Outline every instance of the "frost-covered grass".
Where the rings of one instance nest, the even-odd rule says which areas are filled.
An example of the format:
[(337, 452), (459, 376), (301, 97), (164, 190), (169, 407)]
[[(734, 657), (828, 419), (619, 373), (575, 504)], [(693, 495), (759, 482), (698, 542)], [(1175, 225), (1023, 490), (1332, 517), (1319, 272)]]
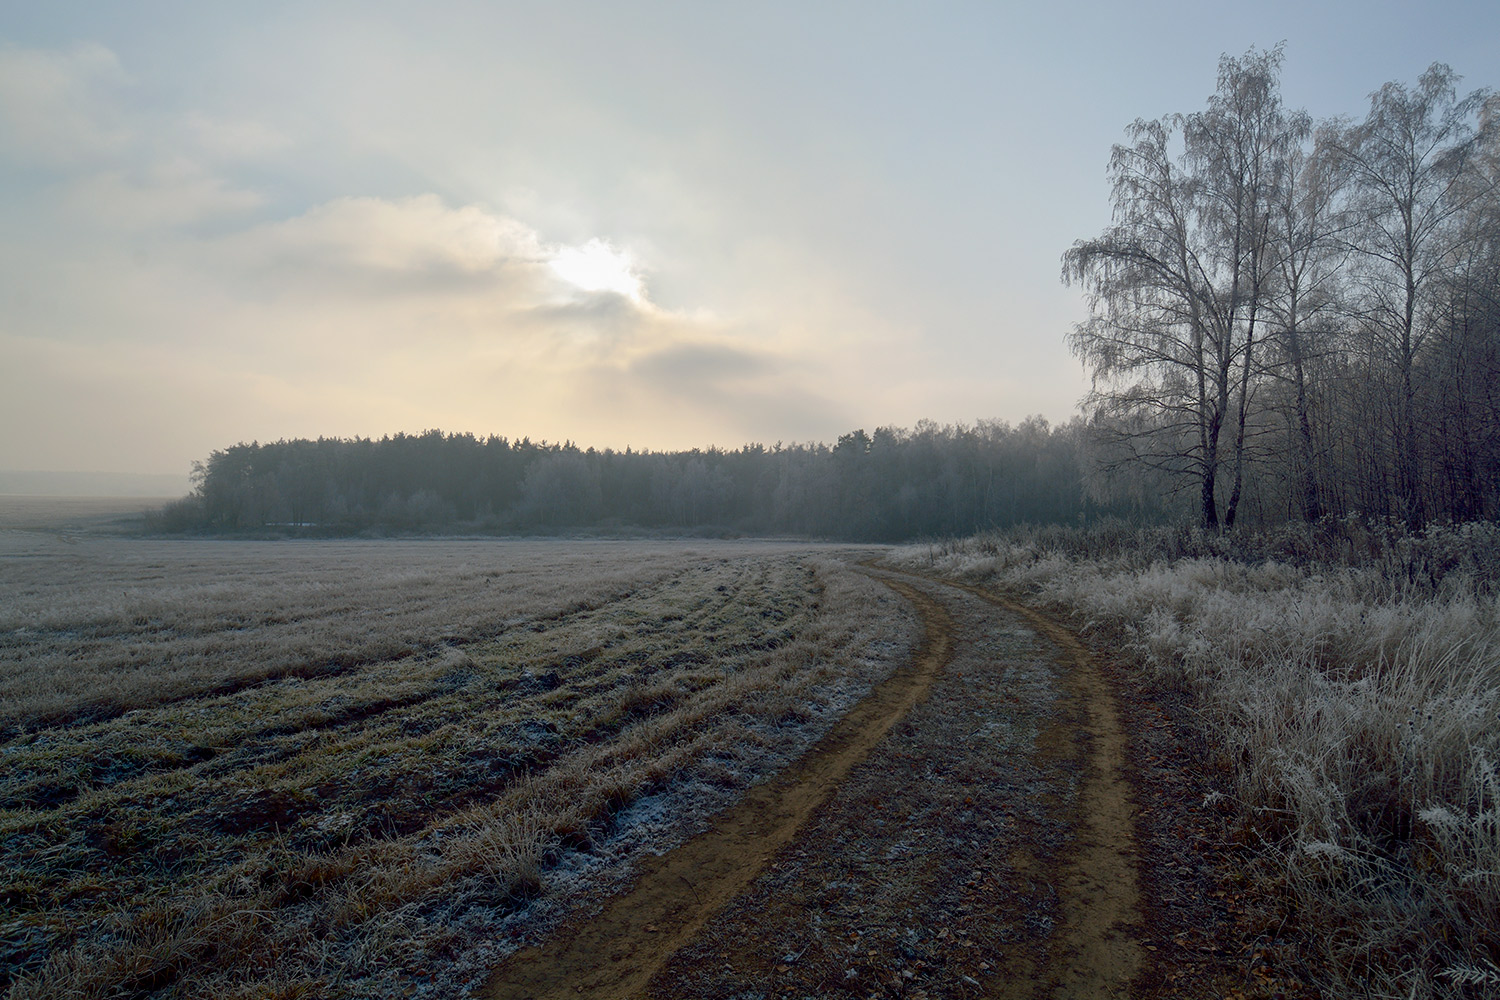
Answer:
[(1261, 885), (1313, 933), (1320, 951), (1308, 964), (1330, 995), (1382, 997), (1480, 996), (1500, 980), (1500, 526), (1480, 525), (1431, 529), (1419, 535), (1350, 521), (1244, 537), (1209, 536), (1186, 530), (1033, 531), (897, 550), (892, 562), (1020, 593), (1072, 616), (1157, 683), (1187, 687), (1194, 695), (1222, 766), (1233, 771), (1241, 833), (1262, 846)]
[(498, 954), (563, 915), (588, 885), (606, 886), (635, 853), (679, 839), (748, 784), (798, 755), (906, 652), (915, 622), (902, 601), (841, 561), (846, 551), (779, 544), (441, 541), (403, 542), (166, 542), (11, 533), (0, 537), (0, 981), (11, 998), (107, 995), (213, 997), (455, 995)]

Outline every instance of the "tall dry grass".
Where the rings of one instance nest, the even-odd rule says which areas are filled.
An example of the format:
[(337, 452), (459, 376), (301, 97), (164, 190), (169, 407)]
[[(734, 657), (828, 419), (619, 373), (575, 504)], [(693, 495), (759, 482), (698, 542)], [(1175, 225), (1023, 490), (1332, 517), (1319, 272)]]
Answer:
[(1265, 851), (1259, 884), (1313, 931), (1318, 944), (1307, 969), (1331, 997), (1473, 997), (1500, 989), (1500, 555), (1500, 526), (1474, 524), (1409, 534), (1396, 526), (1350, 520), (1254, 535), (1220, 536), (1184, 529), (1142, 531), (1112, 525), (1094, 531), (1040, 530), (905, 548), (892, 557), (897, 564), (1018, 592), (1072, 616), (1085, 630), (1101, 635), (1155, 682), (1191, 690), (1223, 767), (1231, 771), (1243, 828)]

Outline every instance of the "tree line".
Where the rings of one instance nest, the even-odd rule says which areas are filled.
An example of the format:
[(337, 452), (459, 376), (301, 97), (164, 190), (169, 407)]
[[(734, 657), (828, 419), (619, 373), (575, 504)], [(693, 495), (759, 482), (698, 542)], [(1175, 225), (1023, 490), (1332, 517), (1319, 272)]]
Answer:
[(775, 534), (881, 541), (964, 534), (1022, 523), (1085, 523), (1105, 516), (1158, 520), (1162, 509), (1146, 494), (1097, 500), (1084, 489), (1084, 428), (1077, 421), (1057, 428), (1035, 416), (1015, 426), (999, 422), (944, 426), (924, 421), (911, 430), (890, 427), (846, 433), (834, 444), (800, 444), (666, 452), (585, 449), (572, 445), (429, 431), (374, 439), (303, 439), (234, 445), (195, 465), (193, 493), (151, 517), (148, 528), (162, 532), (341, 534), (423, 531), (551, 532), (584, 529)]
[(1069, 342), (1094, 379), (1081, 416), (1058, 428), (1040, 420), (852, 431), (834, 443), (667, 452), (617, 451), (434, 431), (379, 439), (323, 439), (235, 445), (198, 466), (194, 493), (151, 518), (156, 531), (349, 533), (441, 529), (549, 531), (585, 528), (776, 533), (881, 541), (956, 534), (1017, 524), (1072, 524), (1108, 515), (1147, 521), (1190, 516), (1206, 528), (1354, 517), (1396, 520), (1414, 528), (1434, 520), (1500, 520), (1500, 98), (1482, 89), (1463, 94), (1451, 68), (1434, 63), (1412, 87), (1392, 81), (1373, 93), (1365, 118), (1319, 121), (1282, 103), (1280, 47), (1221, 58), (1216, 89), (1201, 111), (1133, 122), (1110, 158), (1114, 222), (1097, 237), (1076, 242), (1063, 256), (1063, 279), (1086, 290), (1091, 310)]
[(1114, 221), (1099, 237), (1077, 242), (1063, 257), (1063, 279), (1088, 291), (1091, 315), (1071, 335), (1071, 346), (1094, 377), (1085, 410), (1105, 479), (1156, 481), (1188, 502), (1205, 528), (1358, 514), (1406, 521), (1494, 519), (1500, 512), (1500, 100), (1484, 89), (1462, 94), (1451, 68), (1434, 63), (1412, 87), (1393, 81), (1374, 92), (1365, 118), (1318, 121), (1281, 103), (1279, 47), (1221, 59), (1216, 90), (1202, 111), (1134, 122), (1109, 161)]

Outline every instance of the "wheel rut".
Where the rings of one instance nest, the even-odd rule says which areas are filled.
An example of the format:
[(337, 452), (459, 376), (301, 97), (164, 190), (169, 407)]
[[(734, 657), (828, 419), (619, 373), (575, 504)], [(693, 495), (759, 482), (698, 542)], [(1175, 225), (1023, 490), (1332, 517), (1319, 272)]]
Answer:
[[(1077, 804), (1074, 844), (1057, 868), (1062, 924), (1051, 944), (1045, 974), (1028, 983), (1011, 983), (993, 996), (1015, 997), (1094, 998), (1126, 995), (1130, 983), (1142, 969), (1145, 953), (1140, 940), (1141, 902), (1134, 831), (1136, 808), (1133, 789), (1122, 770), (1129, 750), (1113, 694), (1085, 645), (1069, 630), (1035, 609), (974, 587), (962, 586), (965, 591), (1024, 618), (1037, 633), (1054, 643), (1067, 667), (1065, 682), (1084, 712), (1080, 761), (1082, 771)], [(1066, 753), (1067, 735), (1055, 730), (1043, 737), (1051, 753)]]
[(646, 860), (634, 888), (608, 902), (602, 912), (583, 925), (565, 929), (549, 943), (514, 956), (493, 977), (482, 995), (495, 1000), (592, 996), (618, 998), (640, 995), (653, 974), (716, 912), (747, 887), (778, 849), (788, 843), (813, 811), (911, 706), (924, 696), (951, 653), (952, 619), (936, 601), (905, 582), (892, 581), (891, 586), (917, 605), (927, 633), (911, 664), (880, 684), (794, 766), (766, 784), (752, 787), (741, 802), (720, 814), (711, 829), (663, 856)]
[(738, 996), (1087, 997), (1122, 995), (1142, 963), (1130, 787), (1119, 770), (1125, 744), (1110, 692), (1081, 643), (1043, 615), (976, 589), (871, 568), (919, 610), (926, 636), (908, 665), (878, 686), (796, 764), (717, 816), (711, 829), (664, 855), (646, 859), (632, 888), (606, 902), (599, 914), (573, 921), (539, 947), (516, 953), (497, 969), (480, 995), (495, 998)]

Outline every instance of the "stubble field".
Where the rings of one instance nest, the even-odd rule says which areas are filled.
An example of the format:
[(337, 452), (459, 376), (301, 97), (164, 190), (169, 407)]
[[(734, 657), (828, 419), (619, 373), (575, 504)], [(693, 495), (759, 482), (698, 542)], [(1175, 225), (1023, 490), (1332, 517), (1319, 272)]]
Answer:
[[(10, 997), (281, 997), (506, 996), (536, 980), (568, 997), (601, 975), (595, 938), (628, 927), (618, 971), (648, 995), (749, 995), (772, 983), (796, 996), (1065, 995), (1080, 968), (1143, 996), (1177, 996), (1189, 980), (1211, 995), (1463, 998), (1489, 995), (1500, 981), (1497, 804), (1500, 535), (1492, 527), (1432, 528), (1418, 536), (1357, 521), (1258, 535), (1048, 529), (886, 551), (776, 542), (428, 541), (156, 541), (113, 537), (108, 505), (50, 511), (0, 501), (0, 988)], [(1143, 893), (1103, 922), (1087, 887), (1138, 883)], [(1126, 735), (1103, 723), (1117, 694), (1134, 722)], [(1036, 607), (1070, 620), (1096, 648), (1096, 659)], [(1120, 809), (1107, 824), (1093, 803), (1118, 784)], [(1096, 958), (1122, 947), (1136, 957), (1110, 972)], [(631, 909), (648, 896), (671, 921)], [(997, 744), (996, 726), (1032, 735)]]
[(544, 933), (584, 900), (609, 891), (635, 857), (691, 835), (714, 810), (801, 752), (909, 653), (915, 627), (912, 611), (884, 586), (849, 568), (856, 551), (774, 543), (408, 541), (352, 542), (148, 541), (47, 533), (35, 522), (0, 534), (0, 987), (12, 998), (67, 995), (294, 996), (455, 995), (515, 946)]

